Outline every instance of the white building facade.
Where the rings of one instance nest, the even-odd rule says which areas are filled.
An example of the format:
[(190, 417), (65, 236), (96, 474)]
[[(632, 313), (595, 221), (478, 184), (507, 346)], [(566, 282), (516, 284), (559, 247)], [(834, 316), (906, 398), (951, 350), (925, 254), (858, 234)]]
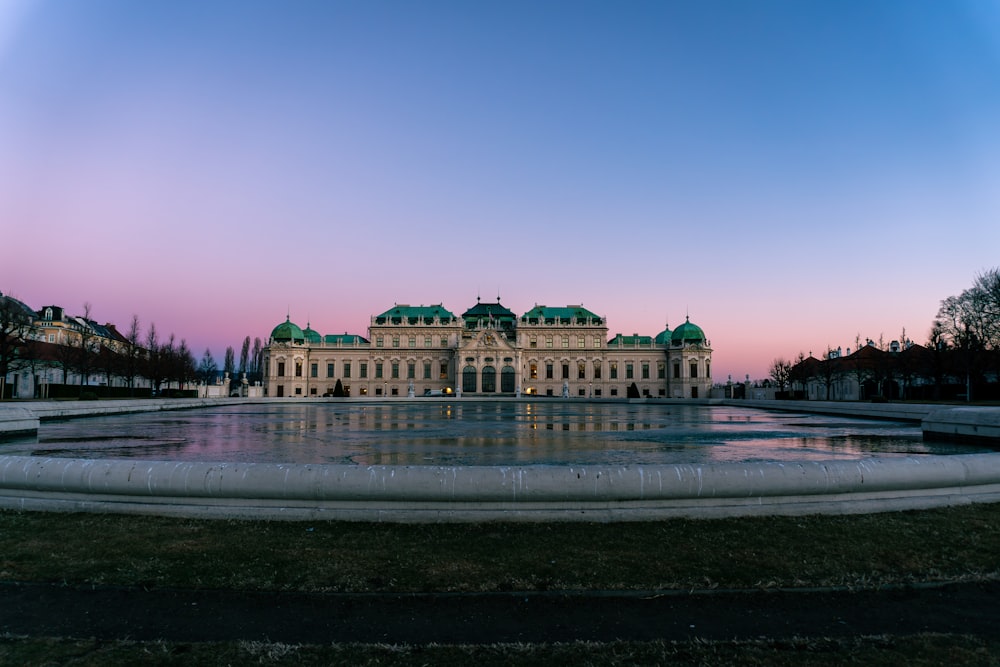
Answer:
[(322, 336), (308, 326), (303, 330), (288, 318), (274, 328), (264, 353), (264, 393), (271, 397), (309, 397), (343, 395), (363, 397), (442, 395), (490, 396), (637, 397), (685, 399), (708, 397), (711, 384), (711, 345), (700, 328), (688, 320), (673, 331), (666, 329), (654, 337), (619, 334), (609, 340), (606, 319), (578, 305), (559, 307), (536, 306), (519, 317), (498, 301), (494, 303), (478, 303), (458, 317), (441, 305), (421, 306), (398, 305), (372, 318), (366, 337), (349, 334)]

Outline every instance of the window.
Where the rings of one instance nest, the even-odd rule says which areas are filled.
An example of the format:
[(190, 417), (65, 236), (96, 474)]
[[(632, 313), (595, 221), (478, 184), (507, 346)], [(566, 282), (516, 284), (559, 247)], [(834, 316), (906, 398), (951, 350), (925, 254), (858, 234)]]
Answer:
[(551, 363), (546, 363), (546, 379), (553, 379), (553, 364)]
[(514, 392), (516, 383), (515, 378), (515, 369), (511, 366), (505, 366), (501, 371), (501, 391), (507, 393)]
[(650, 377), (650, 368), (649, 363), (644, 362), (641, 366), (641, 378), (647, 381)]
[(414, 336), (409, 336), (408, 341), (408, 345), (411, 349), (416, 347), (416, 337)]
[(616, 396), (618, 395), (618, 391), (617, 388), (611, 388), (610, 391), (610, 395), (612, 396)]
[(463, 368), (462, 375), (462, 388), (463, 392), (474, 393), (476, 390), (477, 383), (476, 370), (474, 366), (467, 366)]
[(440, 362), (440, 369), (439, 378), (444, 380), (448, 378), (448, 362)]
[(343, 364), (343, 378), (351, 378), (351, 362), (345, 361)]
[(311, 363), (310, 368), (310, 377), (314, 378), (318, 378), (318, 363), (313, 362), (315, 363)]
[(596, 348), (600, 348), (602, 344), (602, 341), (600, 337), (595, 336), (594, 339), (594, 347)]
[(563, 349), (564, 348), (568, 348), (569, 346), (569, 337), (567, 336), (563, 336), (561, 341)]
[(482, 392), (488, 392), (492, 393), (496, 391), (496, 369), (492, 366), (485, 366), (482, 370)]
[(283, 361), (279, 361), (277, 367), (277, 371), (278, 369), (277, 375), (282, 378), (285, 374), (285, 362)]
[(295, 377), (302, 377), (303, 372), (302, 363), (297, 361), (296, 363), (295, 361)]
[(545, 339), (546, 347), (547, 348), (552, 348), (553, 346), (553, 341), (552, 336), (546, 336), (546, 341)]
[(328, 363), (327, 366), (327, 372), (326, 377), (330, 378), (334, 377), (334, 364), (332, 363)]
[(391, 362), (391, 379), (399, 379), (399, 362), (395, 362)]
[(628, 379), (634, 379), (634, 368), (632, 363), (627, 363), (625, 373), (626, 373), (625, 378)]
[(602, 378), (602, 366), (600, 361), (596, 361), (594, 364), (593, 375), (593, 379), (598, 380)]
[(383, 378), (383, 362), (375, 362), (375, 379), (379, 379)]
[(529, 345), (530, 348), (537, 348), (537, 337), (533, 335), (532, 335), (529, 340), (530, 340)]
[(431, 362), (425, 361), (423, 365), (423, 379), (431, 379)]
[(430, 336), (425, 336), (424, 341), (424, 347), (429, 348), (432, 346), (432, 337)]
[(579, 336), (578, 339), (578, 347), (581, 348), (585, 348), (586, 346), (586, 337), (584, 336)]
[(538, 368), (537, 363), (531, 363), (529, 366), (529, 377), (533, 380), (537, 379), (538, 375)]
[(384, 345), (384, 339), (382, 335), (377, 335), (376, 338), (376, 347), (383, 347)]
[(706, 362), (706, 374), (705, 372), (706, 377), (711, 377), (710, 370), (710, 362)]
[(368, 378), (368, 366), (367, 362), (360, 362), (360, 378)]
[(443, 336), (442, 336), (440, 340), (440, 346), (443, 347), (447, 347), (448, 345), (448, 338)]
[(407, 379), (415, 379), (415, 362), (408, 362), (407, 367)]
[(618, 366), (617, 362), (610, 362), (609, 366), (610, 372), (610, 376), (609, 374), (610, 379), (618, 379)]
[(676, 361), (673, 365), (673, 377), (676, 379), (680, 378), (680, 363)]
[(55, 341), (55, 334), (50, 333), (49, 335), (48, 333), (48, 342), (50, 343), (54, 343)]
[(657, 375), (658, 379), (665, 379), (665, 364), (662, 362), (658, 362), (657, 367)]
[(697, 378), (698, 376), (698, 372), (697, 363), (695, 362), (691, 362), (690, 365), (690, 377), (693, 378)]
[(581, 361), (578, 365), (578, 379), (583, 381), (586, 377), (586, 365)]
[(397, 348), (400, 346), (400, 338), (397, 334), (392, 337), (392, 347)]
[(298, 395), (302, 395), (302, 387), (296, 387), (295, 390), (295, 394)]
[(314, 396), (317, 395), (317, 389), (316, 387), (312, 387), (311, 389), (310, 387), (310, 395)]
[(602, 395), (602, 390), (599, 388), (598, 388), (594, 390), (594, 396), (599, 397)]
[(562, 363), (562, 379), (569, 379), (569, 364), (564, 363), (563, 365)]

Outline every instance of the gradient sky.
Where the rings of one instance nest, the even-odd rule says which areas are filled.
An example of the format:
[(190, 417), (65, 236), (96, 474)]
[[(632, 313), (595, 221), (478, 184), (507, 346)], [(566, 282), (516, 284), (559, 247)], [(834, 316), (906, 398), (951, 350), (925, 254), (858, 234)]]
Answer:
[(720, 1), (410, 1), (0, 0), (0, 288), (36, 308), (56, 304), (126, 328), (132, 314), (186, 340), (198, 359), (208, 346), (220, 364), (225, 346), (268, 333), (287, 316), (322, 333), (365, 333), (371, 316), (398, 304), (442, 303), (456, 314), (496, 295), (518, 315), (538, 305), (581, 304), (609, 319), (610, 332), (654, 334), (691, 316), (714, 344), (714, 378), (765, 378), (772, 359), (854, 345), (855, 336), (924, 341), (941, 300), (971, 286), (977, 273), (1000, 264), (1000, 4), (976, 0)]

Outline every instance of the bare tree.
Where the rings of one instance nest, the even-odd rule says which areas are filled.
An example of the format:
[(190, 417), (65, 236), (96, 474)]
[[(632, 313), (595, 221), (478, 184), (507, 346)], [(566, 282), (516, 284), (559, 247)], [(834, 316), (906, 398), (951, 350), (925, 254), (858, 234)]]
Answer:
[(0, 401), (4, 397), (6, 378), (9, 372), (16, 370), (28, 342), (32, 325), (33, 312), (18, 300), (0, 293)]
[(262, 380), (261, 374), (263, 363), (263, 347), (260, 337), (255, 337), (252, 352), (252, 370), (248, 377), (254, 381), (258, 381)]
[(130, 395), (134, 395), (134, 391), (135, 379), (139, 372), (139, 366), (140, 356), (142, 352), (140, 346), (140, 321), (137, 314), (133, 314), (128, 332), (126, 336), (128, 344), (125, 357), (124, 366), (125, 375), (130, 391)]
[(206, 348), (198, 367), (198, 377), (207, 384), (215, 380), (217, 375), (218, 368), (209, 348)]
[(792, 363), (783, 358), (775, 358), (772, 362), (769, 372), (769, 376), (777, 384), (779, 392), (784, 392), (789, 383), (790, 379)]
[(159, 393), (163, 377), (160, 344), (158, 338), (158, 334), (156, 330), (155, 323), (151, 323), (146, 336), (146, 354), (145, 375), (149, 381), (154, 393)]
[(248, 369), (251, 341), (250, 337), (246, 336), (241, 347), (239, 371), (241, 373), (248, 373), (249, 367)]
[(91, 324), (91, 305), (88, 301), (83, 304), (84, 314), (76, 319), (82, 324), (79, 332), (80, 336), (73, 339), (74, 345), (77, 349), (77, 354), (75, 362), (75, 367), (79, 375), (81, 391), (83, 386), (87, 384), (94, 364), (95, 354), (94, 346), (96, 334)]

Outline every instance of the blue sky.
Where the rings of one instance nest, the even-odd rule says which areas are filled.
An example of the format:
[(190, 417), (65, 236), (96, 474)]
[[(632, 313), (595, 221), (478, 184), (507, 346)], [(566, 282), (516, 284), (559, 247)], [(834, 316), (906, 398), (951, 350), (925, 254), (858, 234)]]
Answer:
[(691, 316), (713, 340), (717, 375), (764, 377), (772, 358), (854, 344), (855, 336), (924, 339), (940, 301), (970, 286), (977, 272), (1000, 264), (1000, 6), (986, 2), (879, 1), (875, 2), (255, 2), (7, 0), (0, 8), (0, 220), (4, 241), (0, 288), (37, 307), (51, 303), (79, 310), (90, 301), (96, 318), (125, 324), (133, 314), (216, 354), (248, 335), (264, 337), (286, 314), (325, 333), (365, 333), (369, 317), (397, 303), (439, 303), (456, 312), (499, 294), (511, 310), (580, 303), (609, 318), (611, 332), (654, 334)]

